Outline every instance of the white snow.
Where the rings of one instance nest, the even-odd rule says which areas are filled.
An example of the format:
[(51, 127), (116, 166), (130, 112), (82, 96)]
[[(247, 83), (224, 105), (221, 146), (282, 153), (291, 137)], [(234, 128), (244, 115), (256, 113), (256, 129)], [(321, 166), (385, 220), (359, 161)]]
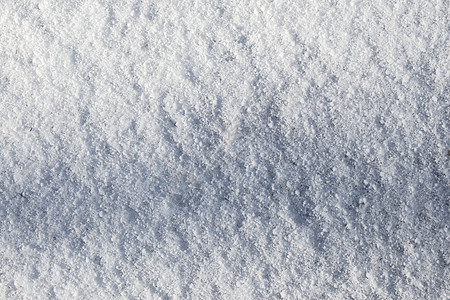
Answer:
[(163, 1), (129, 0), (19, 1), (3, 0), (0, 7), (0, 299), (446, 299), (450, 293), (450, 198), (449, 175), (450, 149), (450, 79), (449, 2), (444, 0), (329, 0), (325, 1), (257, 0), (171, 0)]

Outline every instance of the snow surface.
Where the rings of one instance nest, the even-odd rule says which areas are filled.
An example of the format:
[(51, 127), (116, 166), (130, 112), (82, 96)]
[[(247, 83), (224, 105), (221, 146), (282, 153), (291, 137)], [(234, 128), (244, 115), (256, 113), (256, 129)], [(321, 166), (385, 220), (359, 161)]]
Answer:
[(449, 299), (450, 289), (449, 85), (450, 79), (449, 0), (227, 0), (123, 0), (73, 0), (69, 1), (1, 0), (0, 15), (0, 299)]

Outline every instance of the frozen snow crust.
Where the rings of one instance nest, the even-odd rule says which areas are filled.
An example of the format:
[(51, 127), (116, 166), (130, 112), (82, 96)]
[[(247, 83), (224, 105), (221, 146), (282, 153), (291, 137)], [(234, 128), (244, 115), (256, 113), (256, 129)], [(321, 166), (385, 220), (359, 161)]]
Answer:
[(445, 299), (449, 294), (449, 92), (449, 1), (402, 1), (224, 0), (158, 1), (3, 1), (0, 13), (0, 299)]

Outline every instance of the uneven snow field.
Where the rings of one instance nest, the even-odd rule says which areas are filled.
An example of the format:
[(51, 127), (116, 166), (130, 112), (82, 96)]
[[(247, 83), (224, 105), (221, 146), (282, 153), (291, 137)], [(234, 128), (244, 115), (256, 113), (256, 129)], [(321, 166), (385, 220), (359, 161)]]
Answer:
[(156, 1), (122, 0), (20, 1), (2, 0), (0, 14), (0, 299), (446, 299), (450, 293), (449, 187), (450, 140), (450, 85), (449, 2), (445, 0), (321, 0), (178, 0)]

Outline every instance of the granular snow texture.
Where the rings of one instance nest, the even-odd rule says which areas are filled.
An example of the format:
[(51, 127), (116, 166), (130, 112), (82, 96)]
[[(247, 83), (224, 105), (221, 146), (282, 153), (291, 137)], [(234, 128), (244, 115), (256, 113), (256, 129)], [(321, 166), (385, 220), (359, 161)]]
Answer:
[(450, 293), (450, 197), (449, 174), (450, 152), (450, 83), (449, 0), (181, 0), (151, 1), (142, 0), (2, 1), (0, 12), (0, 299), (446, 299)]

